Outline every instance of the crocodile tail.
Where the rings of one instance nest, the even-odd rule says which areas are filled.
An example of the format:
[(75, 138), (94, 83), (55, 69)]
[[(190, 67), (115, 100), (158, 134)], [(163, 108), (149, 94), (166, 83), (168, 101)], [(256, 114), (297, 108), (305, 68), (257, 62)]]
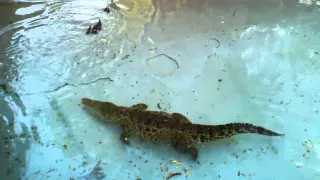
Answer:
[(206, 142), (213, 141), (221, 139), (224, 139), (238, 134), (249, 133), (259, 134), (269, 136), (282, 136), (285, 134), (281, 134), (270, 130), (263, 127), (252, 125), (254, 124), (244, 123), (228, 123), (230, 124), (218, 125), (197, 125), (197, 136), (194, 136), (193, 139), (198, 142)]
[(256, 126), (252, 124), (248, 123), (229, 123), (231, 124), (226, 124), (226, 129), (230, 129), (231, 131), (235, 131), (238, 133), (236, 134), (245, 133), (252, 133), (264, 135), (269, 136), (282, 136), (285, 134), (281, 134), (270, 130), (260, 126)]

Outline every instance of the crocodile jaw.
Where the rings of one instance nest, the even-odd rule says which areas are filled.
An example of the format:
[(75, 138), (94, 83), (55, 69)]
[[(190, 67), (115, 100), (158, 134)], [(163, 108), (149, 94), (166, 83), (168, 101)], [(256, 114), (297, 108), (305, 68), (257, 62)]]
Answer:
[(104, 121), (110, 122), (114, 122), (118, 121), (118, 119), (117, 117), (119, 113), (118, 113), (121, 109), (120, 107), (112, 103), (108, 102), (97, 101), (92, 99), (84, 98), (83, 99), (82, 97), (81, 102), (84, 106), (85, 109), (91, 114), (95, 116), (96, 116)]

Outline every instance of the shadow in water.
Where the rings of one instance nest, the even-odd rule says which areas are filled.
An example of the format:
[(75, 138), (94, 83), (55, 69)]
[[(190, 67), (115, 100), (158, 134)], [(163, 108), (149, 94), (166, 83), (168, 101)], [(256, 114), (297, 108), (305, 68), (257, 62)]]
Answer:
[(21, 169), (26, 168), (26, 152), (30, 146), (30, 139), (31, 137), (27, 127), (23, 124), (21, 124), (21, 130), (22, 130), (21, 134), (15, 134), (15, 126), (18, 125), (14, 123), (14, 114), (6, 101), (4, 96), (0, 96), (0, 137), (0, 155), (1, 159), (0, 166), (4, 168), (0, 168), (0, 179), (20, 179)]
[[(15, 93), (9, 93), (6, 87), (5, 82), (6, 70), (10, 69), (11, 60), (7, 58), (6, 53), (6, 48), (10, 43), (12, 36), (18, 29), (14, 29), (4, 33), (0, 37), (0, 106), (0, 156), (1, 160), (0, 165), (0, 179), (20, 179), (23, 170), (26, 166), (26, 152), (30, 147), (31, 136), (27, 126), (24, 124), (15, 122), (15, 116), (13, 111), (9, 105), (8, 100), (12, 99), (19, 106), (18, 104), (22, 103), (19, 97), (17, 99)], [(0, 2), (0, 16), (5, 18), (0, 18), (0, 30), (16, 22), (32, 16), (35, 14), (30, 14), (21, 16), (16, 14), (17, 9), (35, 4), (36, 3), (4, 3)], [(16, 133), (17, 126), (20, 127), (19, 134)], [(25, 113), (22, 114), (26, 115)]]

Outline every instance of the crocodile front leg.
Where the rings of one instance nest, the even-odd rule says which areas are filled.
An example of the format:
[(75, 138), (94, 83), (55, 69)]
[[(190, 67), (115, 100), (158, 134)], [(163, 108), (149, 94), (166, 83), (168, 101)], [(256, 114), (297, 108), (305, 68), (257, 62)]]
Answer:
[(190, 141), (183, 138), (176, 138), (172, 140), (172, 144), (175, 149), (179, 152), (181, 153), (185, 153), (191, 155), (192, 159), (196, 161), (198, 158), (198, 150), (194, 144)]
[(120, 139), (124, 144), (129, 145), (130, 143), (129, 138), (131, 137), (132, 131), (130, 128), (131, 127), (125, 124), (123, 124), (121, 125), (122, 131), (122, 133), (120, 135)]

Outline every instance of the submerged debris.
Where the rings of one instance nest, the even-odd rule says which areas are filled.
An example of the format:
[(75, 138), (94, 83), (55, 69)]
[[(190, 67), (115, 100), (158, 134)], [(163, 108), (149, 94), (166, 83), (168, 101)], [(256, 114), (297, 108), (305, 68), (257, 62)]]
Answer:
[(173, 178), (174, 176), (178, 176), (183, 175), (179, 172), (175, 173), (170, 173), (168, 177), (167, 176), (166, 180)]
[(86, 34), (90, 34), (90, 33), (92, 29), (90, 25), (89, 28), (87, 30)]
[(110, 8), (115, 9), (113, 10), (118, 10), (122, 9), (118, 6), (117, 5), (117, 4), (112, 1), (114, 0), (112, 0), (110, 4), (108, 4), (106, 8), (105, 7), (104, 12), (107, 12), (109, 14), (111, 12)]
[(109, 15), (110, 11), (110, 8), (107, 6), (104, 10), (105, 13), (106, 11)]
[(100, 18), (98, 22), (97, 23), (97, 24), (94, 25), (92, 29), (90, 25), (86, 32), (86, 34), (91, 34), (89, 33), (93, 34), (97, 34), (99, 30), (100, 32), (102, 28), (102, 24)]
[(99, 19), (98, 23), (95, 25), (98, 30), (101, 30), (102, 29), (101, 25), (102, 26), (101, 20)]
[(173, 159), (169, 159), (169, 160), (171, 163), (175, 163), (177, 165), (181, 165), (183, 163), (181, 162)]
[(209, 41), (213, 41), (213, 40), (217, 42), (217, 44), (216, 48), (219, 48), (220, 46), (220, 41), (218, 39), (214, 38), (210, 38)]
[(187, 177), (188, 176), (191, 174), (191, 171), (185, 168), (183, 168), (183, 170)]

